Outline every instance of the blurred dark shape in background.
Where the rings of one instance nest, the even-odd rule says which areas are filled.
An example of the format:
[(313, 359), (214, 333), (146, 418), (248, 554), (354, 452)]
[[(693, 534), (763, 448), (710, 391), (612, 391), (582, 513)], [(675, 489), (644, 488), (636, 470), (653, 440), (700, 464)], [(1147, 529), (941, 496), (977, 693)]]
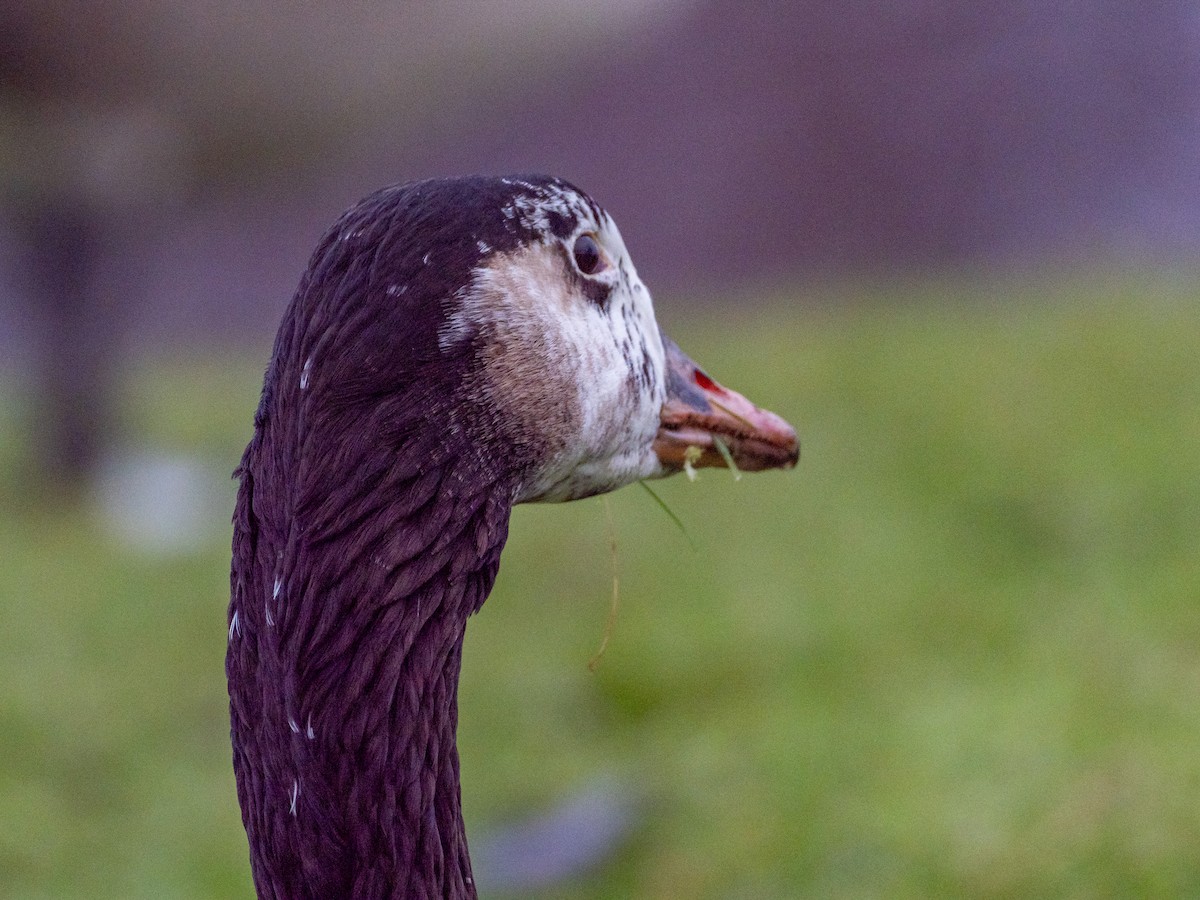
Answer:
[(27, 260), (30, 292), (37, 305), (32, 312), (39, 317), (38, 331), (43, 338), (42, 352), (41, 393), (37, 416), (41, 423), (35, 453), (49, 481), (73, 489), (93, 471), (100, 451), (97, 427), (106, 404), (105, 323), (94, 285), (100, 239), (105, 227), (85, 208), (67, 198), (44, 197), (26, 211)]
[(0, 268), (0, 352), (13, 372), (41, 372), (36, 404), (45, 474), (64, 484), (83, 480), (104, 440), (105, 383), (123, 348), (178, 347), (217, 341), (265, 344), (319, 233), (349, 202), (383, 183), (470, 171), (551, 171), (578, 182), (612, 210), (659, 301), (673, 293), (704, 297), (795, 283), (804, 277), (1134, 256), (1181, 259), (1200, 244), (1199, 19), (1184, 0), (1139, 6), (1092, 1), (1068, 5), (851, 2), (834, 5), (667, 1), (605, 5), (528, 0), (520, 4), (295, 5), (269, 1), (189, 5), (118, 0), (98, 6), (51, 2), (8, 3), (0, 11)]

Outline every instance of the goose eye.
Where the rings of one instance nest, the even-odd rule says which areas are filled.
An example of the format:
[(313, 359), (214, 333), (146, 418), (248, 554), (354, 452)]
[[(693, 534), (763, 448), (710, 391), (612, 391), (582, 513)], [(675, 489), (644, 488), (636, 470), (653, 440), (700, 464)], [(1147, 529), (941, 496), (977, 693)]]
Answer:
[(582, 273), (588, 275), (596, 274), (606, 268), (606, 263), (596, 240), (589, 234), (582, 234), (576, 239), (573, 249), (574, 262)]

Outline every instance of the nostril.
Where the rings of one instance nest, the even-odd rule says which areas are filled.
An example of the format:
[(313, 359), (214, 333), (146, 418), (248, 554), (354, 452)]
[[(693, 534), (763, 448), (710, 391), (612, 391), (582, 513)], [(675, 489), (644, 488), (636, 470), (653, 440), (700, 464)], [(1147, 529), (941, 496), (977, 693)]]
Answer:
[(719, 394), (725, 393), (724, 389), (701, 370), (696, 369), (693, 376), (696, 384), (704, 390)]

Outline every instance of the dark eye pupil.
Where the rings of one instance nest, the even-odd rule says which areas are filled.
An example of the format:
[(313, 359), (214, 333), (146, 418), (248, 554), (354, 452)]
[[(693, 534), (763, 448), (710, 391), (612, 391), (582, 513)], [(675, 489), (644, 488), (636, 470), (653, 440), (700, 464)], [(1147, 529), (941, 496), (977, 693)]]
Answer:
[(580, 271), (586, 274), (594, 274), (602, 268), (602, 257), (597, 242), (589, 235), (585, 234), (576, 239), (573, 250), (574, 259)]

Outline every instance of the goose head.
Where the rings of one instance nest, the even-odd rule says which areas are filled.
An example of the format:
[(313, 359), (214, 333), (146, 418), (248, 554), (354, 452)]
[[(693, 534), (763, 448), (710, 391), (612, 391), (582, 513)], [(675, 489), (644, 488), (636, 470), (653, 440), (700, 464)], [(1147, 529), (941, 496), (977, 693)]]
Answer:
[[(448, 440), (468, 436), (482, 465), (510, 481), (513, 502), (573, 500), (618, 488), (636, 480), (663, 477), (689, 466), (725, 466), (730, 458), (747, 471), (791, 467), (799, 456), (796, 434), (787, 423), (712, 379), (658, 328), (650, 293), (640, 279), (613, 217), (586, 194), (559, 178), (535, 177), (441, 179), (388, 189), (372, 196), (346, 214), (314, 258), (298, 322), (299, 346), (289, 360), (311, 397), (319, 397), (326, 369), (335, 402), (345, 403), (349, 383), (371, 400), (404, 395), (412, 405), (405, 412)], [(348, 291), (345, 270), (354, 271), (356, 259), (364, 270)]]
[(455, 736), (457, 683), (466, 618), (483, 604), (496, 573), (514, 503), (573, 500), (696, 466), (736, 465), (750, 471), (793, 466), (799, 451), (792, 427), (709, 377), (658, 329), (653, 306), (611, 217), (586, 194), (560, 179), (538, 177), (430, 180), (381, 190), (349, 209), (320, 242), (281, 323), (241, 475), (234, 527), (227, 663), (235, 770), (257, 887), (264, 897), (474, 896), (460, 808)]
[(533, 449), (530, 466), (515, 498), (518, 502), (572, 500), (618, 488), (636, 480), (660, 477), (678, 471), (686, 461), (702, 466), (727, 464), (715, 443), (722, 439), (743, 468), (751, 470), (794, 465), (798, 450), (795, 433), (786, 423), (712, 380), (658, 329), (650, 293), (641, 281), (615, 222), (603, 208), (573, 186), (556, 179), (505, 179), (501, 182), (517, 191), (500, 211), (525, 237), (514, 250), (489, 252), (479, 260), (439, 341), (442, 346), (475, 334), (482, 351), (482, 387), (514, 446)]

